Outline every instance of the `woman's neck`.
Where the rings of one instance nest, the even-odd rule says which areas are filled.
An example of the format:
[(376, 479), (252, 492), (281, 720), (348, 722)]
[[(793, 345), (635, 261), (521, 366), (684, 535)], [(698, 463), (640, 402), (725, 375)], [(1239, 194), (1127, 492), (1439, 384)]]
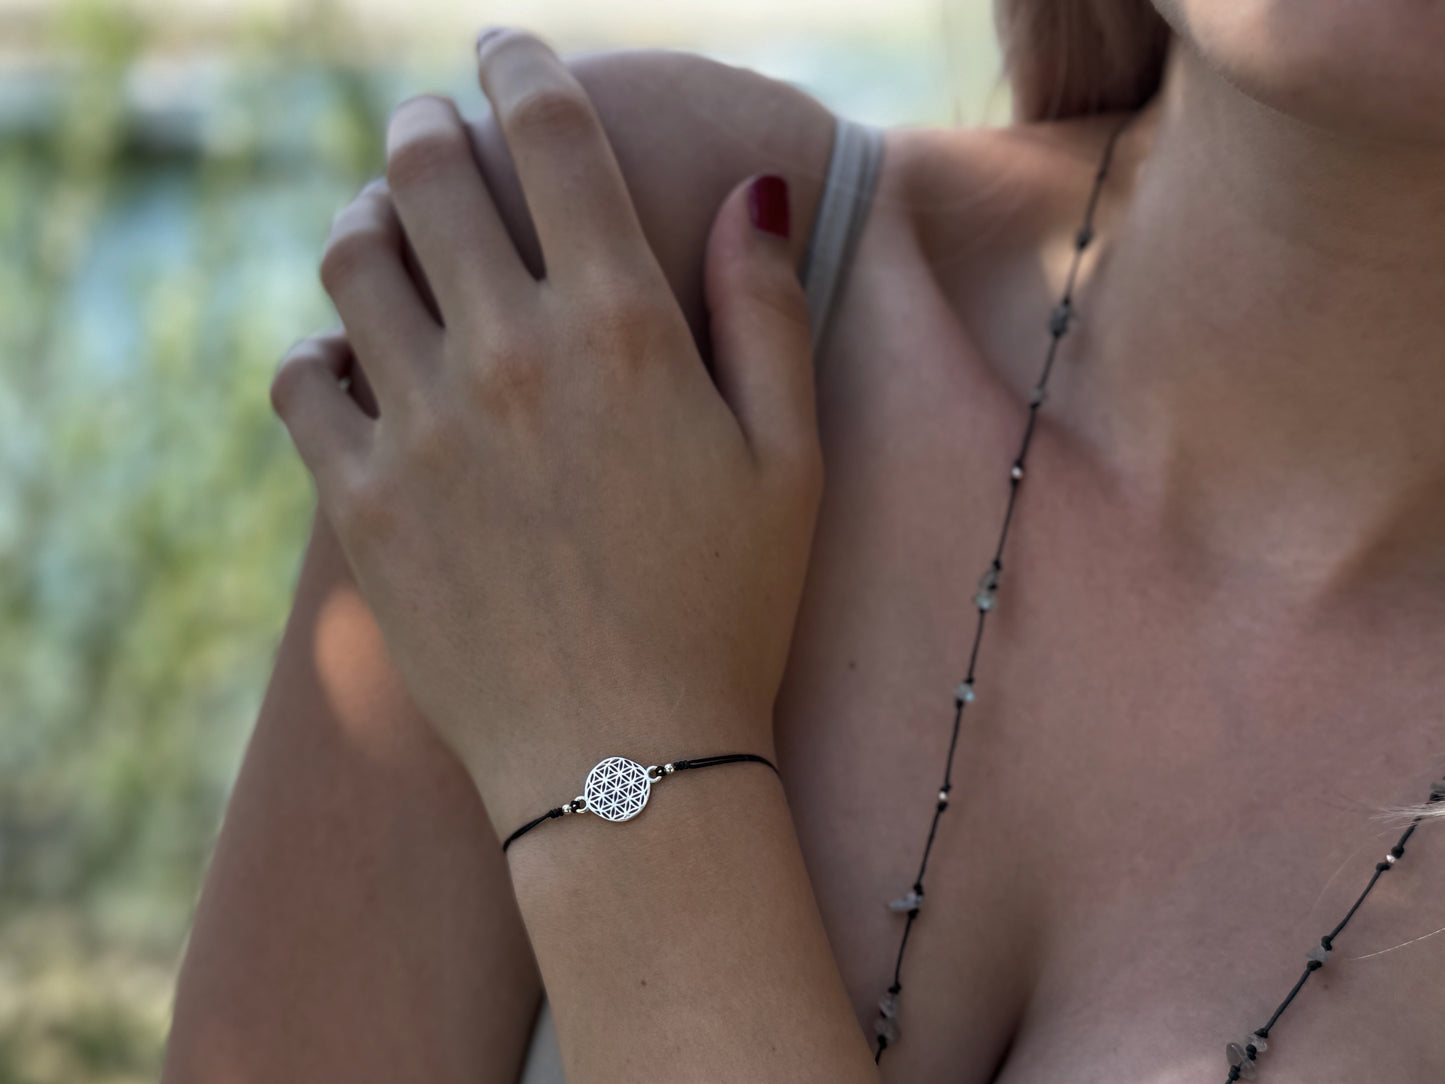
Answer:
[(1161, 96), (1127, 137), (1120, 164), (1128, 170), (1130, 145), (1149, 144), (1124, 206), (1106, 230), (1113, 238), (1092, 284), (1098, 298), (1084, 314), (1090, 372), (1077, 386), (1133, 478), (1159, 498), (1170, 524), (1216, 554), (1328, 588), (1410, 572), (1445, 571), (1445, 147), (1376, 143), (1311, 127), (1252, 101), (1182, 48), (1174, 49)]

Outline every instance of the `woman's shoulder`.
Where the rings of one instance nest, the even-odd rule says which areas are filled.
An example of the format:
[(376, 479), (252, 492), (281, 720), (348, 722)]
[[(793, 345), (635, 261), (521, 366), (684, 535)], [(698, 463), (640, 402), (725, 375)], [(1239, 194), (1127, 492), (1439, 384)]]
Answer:
[[(745, 178), (757, 172), (778, 172), (789, 180), (793, 247), (801, 264), (826, 177), (835, 124), (834, 113), (800, 88), (757, 72), (684, 51), (664, 49), (626, 49), (573, 54), (565, 61), (591, 98), (627, 183), (645, 235), (700, 340), (705, 326), (701, 263), (712, 221), (724, 197)], [(536, 242), (503, 138), (487, 116), (473, 126), (484, 173), (522, 255), (533, 266), (540, 266)]]
[[(840, 116), (806, 91), (788, 82), (683, 50), (629, 48), (574, 55), (567, 62), (591, 96), (606, 127), (652, 245), (700, 339), (704, 326), (700, 267), (708, 230), (720, 200), (744, 177), (763, 170), (781, 172), (790, 181), (794, 249), (800, 268), (810, 245), (832, 168), (858, 165), (835, 157)], [(1000, 127), (883, 127), (876, 177), (859, 212), (882, 219), (874, 229), (910, 234), (922, 259), (956, 284), (995, 279), (1015, 264), (1036, 271), (1041, 247), (1074, 230), (1104, 145), (1118, 118), (1113, 115)], [(830, 235), (858, 230), (862, 222), (821, 222)], [(846, 262), (849, 253), (826, 251), (824, 257)]]
[(887, 132), (888, 161), (881, 192), (907, 218), (931, 264), (978, 264), (982, 269), (1020, 254), (1034, 258), (1056, 233), (1073, 234), (1086, 203), (1108, 139), (1123, 118), (1118, 113), (1047, 122), (1017, 123), (1000, 127), (903, 127)]
[[(952, 314), (947, 326), (938, 325), (955, 358), (958, 334), (971, 349), (961, 351), (976, 376), (1023, 396), (1036, 375), (1032, 345), (1051, 308), (1073, 252), (1073, 244), (1107, 143), (1123, 117), (1113, 114), (1053, 122), (1018, 124), (1001, 127), (903, 127), (887, 130), (883, 168), (875, 198), (878, 243), (869, 250), (888, 274), (902, 266), (913, 266), (912, 289), (927, 289)], [(886, 294), (891, 287), (875, 277), (873, 287)], [(874, 319), (879, 336), (890, 333)]]
[[(705, 353), (707, 348), (701, 260), (714, 214), (726, 194), (748, 175), (769, 170), (789, 179), (795, 256), (802, 266), (827, 182), (838, 125), (835, 112), (800, 87), (753, 70), (678, 49), (637, 48), (572, 54), (566, 62), (593, 101), (633, 198), (642, 227)], [(878, 228), (911, 234), (920, 256), (943, 278), (983, 298), (969, 283), (994, 279), (1012, 264), (1036, 264), (1040, 248), (1055, 232), (1072, 230), (1114, 118), (1101, 117), (999, 128), (884, 127), (881, 163), (867, 214), (886, 219)], [(540, 253), (502, 135), (486, 116), (474, 126), (483, 170), (523, 258), (540, 268)]]

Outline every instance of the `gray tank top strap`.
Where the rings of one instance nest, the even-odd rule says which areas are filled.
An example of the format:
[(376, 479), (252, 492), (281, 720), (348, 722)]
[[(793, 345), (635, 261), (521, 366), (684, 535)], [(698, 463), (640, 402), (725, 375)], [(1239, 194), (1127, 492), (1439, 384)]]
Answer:
[(882, 159), (884, 142), (882, 129), (835, 113), (835, 132), (825, 185), (799, 276), (805, 289), (815, 347), (822, 343), (828, 327), (833, 305), (849, 265), (869, 208)]

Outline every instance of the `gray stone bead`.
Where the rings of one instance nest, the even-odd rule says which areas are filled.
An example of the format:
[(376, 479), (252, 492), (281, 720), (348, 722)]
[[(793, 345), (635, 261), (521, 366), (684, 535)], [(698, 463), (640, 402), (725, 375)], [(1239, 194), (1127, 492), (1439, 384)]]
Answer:
[(1227, 1043), (1226, 1052), (1227, 1061), (1230, 1066), (1237, 1066), (1247, 1059), (1247, 1054), (1243, 1045), (1235, 1042)]
[(1306, 954), (1309, 960), (1317, 961), (1322, 965), (1327, 964), (1330, 956), (1331, 950), (1325, 947), (1321, 944), (1317, 944)]
[(911, 888), (906, 894), (888, 903), (889, 909), (895, 912), (906, 912), (920, 907), (922, 902), (922, 896)]
[(1068, 329), (1073, 313), (1072, 306), (1067, 300), (1057, 305), (1050, 314), (1049, 327), (1052, 334), (1057, 338), (1063, 336)]
[(1256, 1033), (1252, 1033), (1246, 1038), (1245, 1045), (1253, 1045), (1258, 1053), (1265, 1053), (1268, 1049), (1268, 1043), (1266, 1039)]
[(1240, 1078), (1247, 1081), (1253, 1081), (1257, 1079), (1257, 1068), (1254, 1060), (1247, 1057), (1239, 1064)]
[(884, 1016), (892, 1018), (897, 1016), (898, 1010), (898, 997), (893, 991), (887, 991), (880, 1000), (879, 1005), (880, 1010)]
[(965, 681), (959, 683), (954, 690), (955, 698), (959, 701), (965, 703), (973, 702), (975, 698), (975, 691), (971, 682)]
[(875, 1019), (875, 1033), (890, 1045), (894, 1045), (898, 1042), (899, 1034), (896, 1018), (881, 1015)]
[(998, 571), (991, 564), (980, 577), (977, 594), (974, 599), (976, 605), (980, 611), (989, 611), (994, 604), (998, 581)]

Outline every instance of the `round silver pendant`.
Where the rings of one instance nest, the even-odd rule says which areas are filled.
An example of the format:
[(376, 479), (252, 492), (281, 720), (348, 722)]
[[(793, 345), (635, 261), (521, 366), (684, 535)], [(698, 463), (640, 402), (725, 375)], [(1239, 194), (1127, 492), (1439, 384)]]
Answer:
[(644, 807), (650, 794), (650, 780), (646, 769), (641, 764), (623, 757), (609, 757), (598, 763), (589, 773), (586, 779), (584, 790), (588, 811), (610, 821), (625, 821), (637, 815)]

